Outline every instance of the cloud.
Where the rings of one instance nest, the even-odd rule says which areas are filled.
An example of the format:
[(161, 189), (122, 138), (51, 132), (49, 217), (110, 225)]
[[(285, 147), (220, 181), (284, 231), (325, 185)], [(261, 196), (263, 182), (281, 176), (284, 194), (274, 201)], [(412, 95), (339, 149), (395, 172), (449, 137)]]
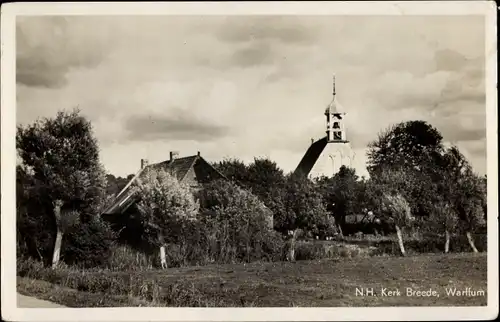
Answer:
[(86, 35), (79, 21), (71, 18), (59, 17), (31, 17), (29, 18), (18, 18), (16, 29), (16, 80), (18, 84), (36, 87), (59, 88), (67, 83), (66, 74), (72, 69), (96, 67), (105, 57), (104, 45), (100, 38), (89, 33)]
[(264, 41), (279, 42), (287, 44), (292, 44), (305, 45), (313, 43), (316, 39), (315, 30), (307, 27), (301, 23), (303, 19), (299, 17), (287, 16), (265, 16), (261, 17), (255, 16), (245, 16), (243, 17), (232, 17), (226, 18), (216, 32), (217, 39), (224, 42), (233, 43), (245, 43), (255, 41)]
[(235, 65), (243, 67), (251, 67), (257, 65), (268, 64), (272, 64), (274, 56), (269, 43), (260, 43), (254, 46), (248, 46), (245, 48), (239, 49), (234, 53), (232, 55), (232, 61)]
[(436, 51), (435, 56), (436, 70), (453, 71), (457, 71), (462, 70), (464, 65), (467, 63), (467, 59), (464, 55), (459, 53), (456, 51), (449, 49), (441, 49)]
[[(454, 141), (459, 141), (463, 142), (472, 141), (477, 141), (481, 140), (486, 137), (486, 133), (485, 129), (460, 129), (453, 131), (449, 131), (450, 128), (446, 128), (448, 129), (442, 133), (451, 139), (452, 137)], [(452, 126), (451, 129), (453, 128)]]
[(453, 73), (442, 90), (438, 104), (447, 103), (453, 103), (457, 101), (468, 101), (484, 105), (485, 104), (486, 94), (484, 85), (484, 66), (480, 65), (479, 60), (474, 61), (465, 65), (460, 72)]
[(194, 117), (185, 114), (180, 111), (175, 118), (167, 118), (161, 115), (143, 116), (134, 116), (129, 118), (126, 122), (125, 128), (128, 132), (127, 138), (130, 140), (150, 141), (161, 140), (180, 140), (209, 141), (224, 137), (230, 133), (228, 127), (222, 126), (212, 125)]
[(303, 56), (309, 54), (309, 47), (314, 45), (318, 40), (318, 27), (310, 22), (315, 21), (309, 17), (277, 16), (245, 16), (241, 17), (227, 17), (215, 27), (214, 40), (222, 50), (216, 55), (209, 57), (205, 55), (198, 57), (198, 62), (203, 66), (208, 66), (225, 71), (258, 68), (266, 75), (261, 78), (264, 83), (270, 83), (299, 76), (296, 71), (301, 68), (296, 66), (296, 61), (301, 60)]

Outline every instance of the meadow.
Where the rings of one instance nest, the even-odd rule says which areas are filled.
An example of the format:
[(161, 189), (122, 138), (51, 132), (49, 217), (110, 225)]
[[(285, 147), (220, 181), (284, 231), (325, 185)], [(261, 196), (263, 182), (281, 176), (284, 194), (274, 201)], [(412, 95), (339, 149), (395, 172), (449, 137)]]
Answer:
[[(405, 257), (363, 255), (358, 251), (354, 254), (339, 253), (337, 257), (315, 260), (299, 260), (295, 262), (263, 262), (183, 267), (164, 270), (152, 269), (138, 269), (115, 271), (108, 269), (94, 269), (86, 270), (65, 266), (55, 269), (45, 268), (39, 263), (31, 261), (19, 261), (17, 287), (20, 294), (32, 296), (71, 307), (294, 307), (402, 306), (478, 306), (487, 304), (487, 266), (486, 253), (416, 254)], [(448, 296), (447, 289), (484, 291), (483, 296)], [(435, 290), (440, 296), (406, 296), (406, 287), (422, 291)], [(359, 291), (373, 289), (374, 296), (361, 296)], [(401, 291), (401, 296), (384, 296), (387, 291)]]

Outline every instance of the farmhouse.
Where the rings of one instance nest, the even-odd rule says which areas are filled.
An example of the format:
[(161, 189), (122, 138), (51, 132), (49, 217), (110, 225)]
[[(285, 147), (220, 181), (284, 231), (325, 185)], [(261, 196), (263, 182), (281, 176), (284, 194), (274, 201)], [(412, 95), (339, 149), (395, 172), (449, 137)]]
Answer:
[[(137, 218), (138, 209), (136, 205), (138, 198), (133, 188), (133, 184), (144, 175), (145, 171), (150, 169), (152, 170), (161, 169), (165, 170), (176, 178), (180, 182), (188, 184), (194, 191), (201, 189), (203, 184), (219, 179), (228, 180), (223, 174), (216, 169), (200, 155), (200, 151), (196, 155), (184, 157), (178, 157), (179, 152), (170, 152), (170, 159), (156, 164), (148, 164), (147, 160), (141, 158), (141, 168), (137, 173), (116, 196), (113, 202), (102, 214), (102, 218), (109, 222), (118, 230), (125, 229), (122, 233), (123, 238), (129, 240), (137, 238), (136, 233), (132, 229), (127, 229), (127, 227), (134, 227), (134, 222)], [(272, 228), (273, 222), (272, 217), (268, 223)]]
[(333, 82), (333, 96), (332, 100), (325, 110), (326, 122), (326, 136), (312, 143), (304, 155), (294, 172), (296, 174), (314, 177), (325, 176), (330, 177), (334, 175), (335, 169), (335, 155), (339, 150), (339, 145), (349, 143), (346, 138), (345, 116), (346, 114), (337, 99), (335, 87), (335, 76)]
[(116, 196), (114, 202), (103, 212), (103, 217), (108, 217), (117, 214), (124, 214), (132, 206), (137, 202), (137, 198), (134, 192), (133, 185), (145, 172), (145, 170), (152, 170), (161, 169), (165, 170), (176, 178), (180, 182), (186, 183), (194, 190), (201, 188), (201, 185), (217, 179), (226, 179), (225, 176), (216, 169), (202, 157), (198, 151), (197, 155), (178, 158), (178, 152), (170, 152), (170, 159), (159, 163), (148, 165), (147, 160), (141, 158), (141, 168), (137, 173)]

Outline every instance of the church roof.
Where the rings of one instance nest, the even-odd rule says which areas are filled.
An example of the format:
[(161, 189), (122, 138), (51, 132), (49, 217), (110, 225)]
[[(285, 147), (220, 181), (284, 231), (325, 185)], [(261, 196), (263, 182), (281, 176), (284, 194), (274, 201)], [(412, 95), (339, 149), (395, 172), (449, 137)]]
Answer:
[(175, 158), (174, 160), (169, 160), (154, 164), (149, 165), (138, 171), (138, 172), (116, 196), (114, 201), (104, 212), (104, 214), (112, 214), (121, 213), (137, 201), (135, 194), (136, 190), (132, 188), (134, 183), (142, 176), (146, 169), (158, 170), (159, 169), (164, 169), (172, 175), (176, 177), (179, 182), (181, 182), (185, 179), (188, 172), (192, 169), (194, 170), (196, 176), (196, 180), (201, 183), (204, 183), (214, 179), (218, 179), (225, 178), (225, 176), (213, 167), (204, 159), (198, 155), (179, 158)]
[(326, 136), (321, 139), (313, 143), (307, 150), (299, 164), (295, 170), (293, 174), (300, 174), (306, 176), (308, 176), (310, 172), (314, 166), (316, 162), (322, 153), (328, 142), (327, 136)]

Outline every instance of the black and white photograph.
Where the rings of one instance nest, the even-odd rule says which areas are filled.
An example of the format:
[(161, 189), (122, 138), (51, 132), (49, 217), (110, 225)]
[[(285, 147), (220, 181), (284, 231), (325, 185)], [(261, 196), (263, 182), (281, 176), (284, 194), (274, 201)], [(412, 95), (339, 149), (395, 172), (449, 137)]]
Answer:
[(2, 160), (2, 319), (7, 321), (208, 320), (248, 321), (424, 319), (494, 319), (498, 314), (497, 66), (496, 3), (487, 1), (463, 2), (331, 2), (127, 3), (13, 3), (2, 6), (2, 78), (1, 82)]

